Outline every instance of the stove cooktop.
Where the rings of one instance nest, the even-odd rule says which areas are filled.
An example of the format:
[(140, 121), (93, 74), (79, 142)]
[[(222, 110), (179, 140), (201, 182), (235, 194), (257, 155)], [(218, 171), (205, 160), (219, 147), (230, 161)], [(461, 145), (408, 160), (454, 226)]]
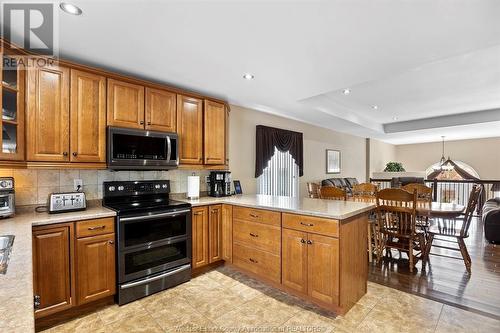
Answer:
[(103, 183), (104, 189), (103, 205), (118, 212), (119, 215), (136, 213), (139, 214), (147, 214), (156, 213), (162, 211), (170, 211), (185, 208), (192, 208), (189, 203), (173, 200), (169, 198), (170, 188), (170, 182), (167, 180), (157, 180), (153, 181), (131, 181), (107, 182)]

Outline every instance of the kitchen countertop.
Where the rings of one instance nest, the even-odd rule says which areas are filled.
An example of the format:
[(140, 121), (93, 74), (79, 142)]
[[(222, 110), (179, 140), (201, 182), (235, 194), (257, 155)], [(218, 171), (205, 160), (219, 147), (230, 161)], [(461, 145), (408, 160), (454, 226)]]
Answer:
[[(116, 216), (115, 212), (101, 206), (100, 202), (94, 202), (84, 211), (58, 214), (38, 213), (34, 212), (34, 208), (20, 210), (15, 217), (0, 220), (0, 235), (14, 235), (15, 239), (6, 275), (0, 275), (0, 331), (13, 332), (34, 332), (33, 297), (32, 262), (32, 226), (53, 224), (99, 218)], [(344, 201), (281, 197), (261, 195), (237, 195), (223, 198), (203, 197), (196, 200), (180, 199), (185, 202), (191, 203), (194, 207), (199, 206), (224, 203), (244, 207), (257, 208), (344, 220), (362, 213), (367, 212), (374, 208), (374, 204)]]
[(0, 220), (0, 235), (14, 235), (15, 239), (6, 275), (0, 274), (0, 332), (34, 332), (33, 295), (32, 256), (32, 226), (60, 223), (115, 216), (115, 212), (105, 208), (98, 203), (90, 204), (88, 209), (84, 211), (57, 214), (39, 213), (34, 212), (34, 208), (21, 210), (14, 217)]
[(239, 206), (272, 210), (313, 216), (330, 218), (340, 220), (345, 220), (357, 215), (367, 212), (375, 208), (374, 204), (368, 203), (347, 201), (314, 199), (308, 198), (295, 198), (264, 195), (236, 195), (234, 196), (217, 198), (211, 197), (202, 197), (196, 200), (182, 199), (182, 201), (190, 203), (194, 207), (199, 206), (224, 203)]

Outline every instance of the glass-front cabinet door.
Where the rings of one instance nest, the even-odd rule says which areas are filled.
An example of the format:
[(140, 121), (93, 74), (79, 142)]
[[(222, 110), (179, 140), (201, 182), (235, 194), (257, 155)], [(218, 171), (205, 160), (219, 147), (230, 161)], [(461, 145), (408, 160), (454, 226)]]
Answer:
[(20, 56), (12, 54), (3, 48), (1, 54), (2, 61), (0, 68), (1, 89), (0, 90), (0, 103), (2, 112), (0, 121), (2, 132), (0, 139), (0, 160), (24, 160), (24, 101), (25, 73)]

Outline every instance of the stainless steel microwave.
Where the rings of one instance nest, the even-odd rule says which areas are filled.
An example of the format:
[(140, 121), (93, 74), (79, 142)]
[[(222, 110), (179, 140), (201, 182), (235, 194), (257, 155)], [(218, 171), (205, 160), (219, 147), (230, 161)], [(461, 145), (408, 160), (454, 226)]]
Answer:
[(107, 138), (107, 163), (109, 169), (118, 170), (165, 170), (177, 168), (179, 163), (178, 150), (178, 135), (175, 133), (171, 133), (143, 130), (130, 129), (113, 127), (108, 127)]

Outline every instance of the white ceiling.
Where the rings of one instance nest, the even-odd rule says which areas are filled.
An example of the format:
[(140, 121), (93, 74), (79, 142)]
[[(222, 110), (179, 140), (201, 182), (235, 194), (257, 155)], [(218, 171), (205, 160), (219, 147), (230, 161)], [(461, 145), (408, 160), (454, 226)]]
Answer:
[[(84, 15), (77, 17), (61, 13), (59, 24), (60, 53), (64, 57), (184, 87), (227, 99), (231, 103), (258, 109), (340, 131), (395, 143), (438, 141), (444, 133), (454, 139), (500, 135), (499, 122), (490, 121), (469, 125), (454, 122), (455, 126), (390, 133), (384, 133), (383, 124), (500, 108), (500, 0), (424, 0), (248, 1), (237, 0), (221, 1), (67, 0), (83, 8)], [(243, 80), (242, 75), (247, 72), (254, 74), (254, 81)], [(348, 87), (353, 92), (347, 97), (340, 92)], [(379, 105), (379, 110), (372, 110), (371, 105)], [(434, 127), (429, 119), (429, 128)]]

